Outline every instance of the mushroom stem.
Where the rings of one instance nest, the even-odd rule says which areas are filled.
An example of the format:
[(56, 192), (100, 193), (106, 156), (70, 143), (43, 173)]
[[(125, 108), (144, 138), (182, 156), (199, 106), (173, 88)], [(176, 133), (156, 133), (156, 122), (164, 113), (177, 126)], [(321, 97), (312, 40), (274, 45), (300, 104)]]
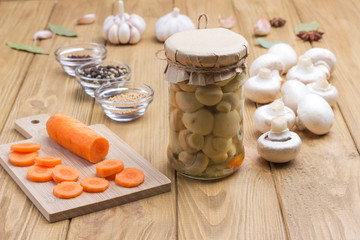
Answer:
[(180, 13), (180, 12), (179, 8), (174, 8), (172, 14), (173, 17), (178, 17)]
[(284, 109), (284, 103), (280, 100), (275, 100), (274, 102), (269, 105), (269, 109), (270, 108), (272, 112), (274, 112), (278, 113), (283, 111)]
[(299, 57), (298, 66), (302, 69), (306, 70), (312, 67), (313, 65), (310, 57), (303, 55)]
[(287, 120), (284, 116), (280, 116), (272, 119), (271, 124), (271, 129), (268, 135), (268, 138), (273, 141), (282, 141), (287, 140), (290, 138), (291, 138), (289, 129), (287, 127)]
[(330, 85), (326, 79), (320, 79), (313, 84), (313, 89), (317, 90), (318, 91), (326, 91), (329, 87)]
[(271, 79), (271, 70), (267, 68), (261, 68), (258, 74), (259, 77), (263, 79)]

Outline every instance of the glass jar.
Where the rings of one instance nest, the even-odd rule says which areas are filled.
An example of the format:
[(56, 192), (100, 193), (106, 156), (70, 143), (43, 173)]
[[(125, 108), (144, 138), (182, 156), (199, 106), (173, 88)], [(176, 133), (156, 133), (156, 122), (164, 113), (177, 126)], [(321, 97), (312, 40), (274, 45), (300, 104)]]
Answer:
[[(165, 42), (165, 52), (168, 59), (168, 65), (166, 71), (166, 79), (169, 83), (169, 142), (167, 153), (171, 166), (185, 176), (197, 179), (208, 180), (221, 178), (229, 175), (236, 171), (242, 163), (244, 158), (243, 133), (243, 112), (244, 105), (243, 84), (247, 77), (245, 64), (248, 46), (246, 40), (240, 35), (225, 29), (203, 29), (176, 33)], [(192, 39), (191, 43), (186, 39)]]

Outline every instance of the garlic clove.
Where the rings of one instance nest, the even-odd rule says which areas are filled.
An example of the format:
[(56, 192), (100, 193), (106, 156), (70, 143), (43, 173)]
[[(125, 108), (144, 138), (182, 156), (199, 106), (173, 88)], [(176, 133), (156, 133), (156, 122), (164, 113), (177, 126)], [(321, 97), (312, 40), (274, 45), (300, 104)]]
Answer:
[(129, 42), (130, 38), (130, 29), (129, 25), (125, 23), (121, 23), (118, 30), (118, 35), (119, 41), (121, 44), (125, 44)]
[(110, 28), (115, 24), (114, 17), (112, 16), (110, 16), (106, 18), (103, 25), (102, 34), (104, 38), (104, 39), (108, 40), (108, 36)]
[(38, 39), (47, 39), (51, 38), (53, 34), (52, 33), (51, 31), (47, 30), (40, 30), (42, 31), (38, 31), (35, 33), (33, 38), (35, 42)]
[(87, 14), (83, 16), (78, 19), (77, 22), (78, 25), (90, 24), (94, 22), (95, 20), (96, 15), (94, 14)]
[(254, 31), (255, 35), (265, 36), (266, 35), (270, 32), (271, 26), (269, 21), (265, 16), (261, 16), (257, 22), (254, 26)]
[(129, 19), (129, 23), (131, 24), (138, 29), (141, 35), (145, 32), (146, 26), (146, 24), (143, 18), (136, 14), (131, 14), (130, 18)]
[(224, 19), (221, 18), (221, 15), (219, 15), (218, 18), (221, 28), (222, 27), (230, 29), (235, 24), (235, 20), (234, 20), (233, 16), (229, 16), (228, 18)]
[(135, 44), (140, 41), (141, 37), (141, 35), (139, 31), (139, 30), (134, 27), (130, 27), (130, 36), (129, 43), (131, 44)]
[(108, 33), (108, 40), (113, 44), (117, 44), (121, 43), (119, 41), (118, 30), (118, 26), (115, 24), (111, 26)]

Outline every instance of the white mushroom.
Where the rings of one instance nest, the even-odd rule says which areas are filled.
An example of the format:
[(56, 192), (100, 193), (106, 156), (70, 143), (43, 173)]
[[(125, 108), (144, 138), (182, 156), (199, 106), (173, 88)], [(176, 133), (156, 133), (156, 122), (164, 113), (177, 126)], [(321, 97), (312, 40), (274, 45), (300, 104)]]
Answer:
[(179, 135), (178, 132), (177, 132), (170, 130), (170, 133), (169, 146), (172, 152), (172, 153), (177, 154), (181, 152), (182, 151), (183, 151), (182, 147), (180, 145), (178, 135)]
[(288, 72), (286, 76), (288, 80), (297, 80), (302, 82), (305, 84), (311, 83), (316, 81), (322, 78), (326, 78), (326, 74), (319, 68), (314, 66), (311, 61), (311, 59), (307, 56), (303, 55), (299, 57), (299, 59), (297, 65), (292, 67)]
[(293, 159), (297, 156), (300, 151), (301, 145), (301, 140), (299, 136), (295, 133), (290, 131), (287, 127), (287, 121), (285, 117), (275, 117), (271, 123), (271, 130), (268, 132), (260, 136), (257, 142), (257, 149), (262, 158), (268, 161), (278, 163), (282, 163), (287, 162)]
[(211, 106), (215, 105), (221, 101), (223, 94), (221, 87), (214, 85), (209, 85), (205, 86), (198, 86), (195, 92), (195, 96), (198, 102), (207, 106)]
[(271, 70), (273, 76), (277, 78), (280, 82), (282, 79), (279, 74), (283, 74), (285, 68), (284, 64), (280, 58), (280, 57), (274, 54), (270, 53), (267, 53), (262, 55), (255, 59), (251, 65), (249, 72), (250, 73), (250, 77), (256, 76), (259, 72), (261, 68), (267, 68)]
[(179, 109), (176, 108), (170, 112), (169, 122), (170, 128), (171, 129), (175, 131), (180, 131), (180, 130), (185, 128), (183, 122), (182, 123), (183, 112)]
[(182, 121), (187, 129), (194, 133), (202, 135), (207, 135), (211, 133), (213, 129), (214, 123), (214, 118), (213, 114), (209, 111), (203, 108), (193, 113), (184, 113), (182, 119)]
[(273, 78), (270, 70), (266, 68), (262, 68), (256, 76), (250, 78), (246, 81), (244, 85), (245, 97), (255, 102), (260, 103), (268, 103), (273, 101), (277, 98), (280, 91), (281, 83), (277, 79)]
[(189, 153), (182, 151), (184, 152), (180, 152), (179, 157), (179, 161), (183, 163), (184, 165), (184, 170), (185, 174), (194, 175), (199, 175), (204, 171), (206, 170), (207, 166), (208, 166), (209, 160), (206, 156), (206, 155), (200, 152), (195, 155), (193, 154)]
[(227, 113), (220, 112), (214, 115), (214, 122), (213, 135), (226, 138), (230, 138), (236, 135), (239, 129), (240, 124), (240, 118), (239, 113), (235, 110), (234, 110)]
[(328, 102), (330, 106), (334, 106), (335, 105), (338, 98), (338, 91), (335, 86), (334, 86), (331, 84), (325, 79), (320, 79), (314, 83), (308, 84), (307, 87), (311, 93), (317, 94), (318, 95), (322, 97)]
[(197, 86), (195, 85), (187, 84), (185, 81), (183, 82), (178, 83), (179, 88), (184, 91), (187, 92), (194, 92), (196, 90)]
[(308, 94), (302, 98), (298, 105), (297, 113), (298, 115), (296, 119), (296, 124), (299, 130), (307, 129), (313, 133), (319, 135), (325, 134), (329, 132), (334, 122), (334, 114), (329, 104), (321, 97), (315, 94)]
[(284, 104), (281, 100), (277, 100), (273, 102), (273, 103), (262, 106), (256, 109), (254, 113), (254, 117), (253, 117), (256, 129), (263, 133), (270, 131), (271, 127), (271, 122), (274, 117), (283, 116), (287, 119), (287, 127), (290, 129), (294, 126), (295, 122), (295, 113), (288, 107), (284, 106)]
[(238, 95), (238, 94), (231, 92), (227, 93), (224, 93), (221, 101), (216, 105), (216, 109), (219, 111), (224, 112), (228, 112), (237, 108), (240, 103), (240, 99)]
[(298, 103), (305, 95), (309, 93), (309, 91), (307, 87), (303, 83), (296, 80), (288, 80), (281, 86), (282, 99), (285, 105), (286, 106), (290, 108), (296, 113), (297, 109)]
[(324, 71), (327, 76), (328, 79), (336, 67), (336, 58), (334, 54), (329, 50), (324, 48), (312, 48), (303, 54), (306, 56), (310, 57), (314, 65), (319, 67), (320, 69)]
[(205, 137), (204, 144), (202, 150), (208, 157), (215, 158), (220, 155), (227, 154), (227, 152), (230, 148), (231, 147), (232, 139), (230, 138), (217, 137), (212, 135), (209, 135)]
[(193, 112), (203, 107), (203, 104), (200, 103), (195, 96), (195, 94), (194, 93), (186, 92), (176, 92), (176, 104), (182, 111), (187, 112)]
[(229, 82), (221, 88), (224, 94), (225, 93), (232, 92), (236, 92), (240, 89), (247, 77), (246, 71), (243, 71), (243, 72), (239, 74)]
[(292, 66), (296, 65), (298, 57), (295, 51), (289, 44), (283, 43), (277, 43), (269, 48), (268, 53), (274, 54), (278, 56), (283, 63), (284, 65), (284, 69), (283, 74), (285, 74)]

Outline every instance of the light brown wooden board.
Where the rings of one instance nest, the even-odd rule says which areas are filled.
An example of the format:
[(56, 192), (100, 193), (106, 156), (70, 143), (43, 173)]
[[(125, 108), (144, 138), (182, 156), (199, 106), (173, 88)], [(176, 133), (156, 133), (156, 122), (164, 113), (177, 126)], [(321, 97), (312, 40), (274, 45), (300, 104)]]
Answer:
[[(5, 144), (0, 146), (0, 162), (3, 167), (49, 222), (55, 222), (115, 206), (162, 193), (170, 191), (171, 187), (171, 181), (159, 171), (155, 168), (145, 159), (105, 126), (101, 124), (89, 126), (110, 141), (110, 146), (109, 153), (106, 159), (121, 159), (124, 163), (125, 167), (135, 167), (144, 171), (145, 175), (145, 181), (137, 187), (131, 188), (124, 188), (111, 181), (108, 189), (102, 193), (88, 193), (84, 192), (78, 197), (71, 199), (60, 199), (54, 196), (52, 192), (55, 182), (38, 183), (32, 182), (26, 179), (27, 167), (16, 167), (11, 165), (8, 161), (8, 155), (10, 152), (10, 145), (14, 143)], [(96, 176), (96, 165), (89, 162), (79, 157), (51, 140), (48, 136), (45, 130), (45, 125), (49, 115), (37, 115), (17, 120), (15, 124), (17, 130), (26, 137), (33, 137), (32, 138), (21, 142), (33, 142), (38, 143), (42, 146), (39, 152), (39, 156), (56, 156), (62, 158), (62, 164), (71, 166), (79, 170), (80, 174), (79, 182), (85, 177)]]

